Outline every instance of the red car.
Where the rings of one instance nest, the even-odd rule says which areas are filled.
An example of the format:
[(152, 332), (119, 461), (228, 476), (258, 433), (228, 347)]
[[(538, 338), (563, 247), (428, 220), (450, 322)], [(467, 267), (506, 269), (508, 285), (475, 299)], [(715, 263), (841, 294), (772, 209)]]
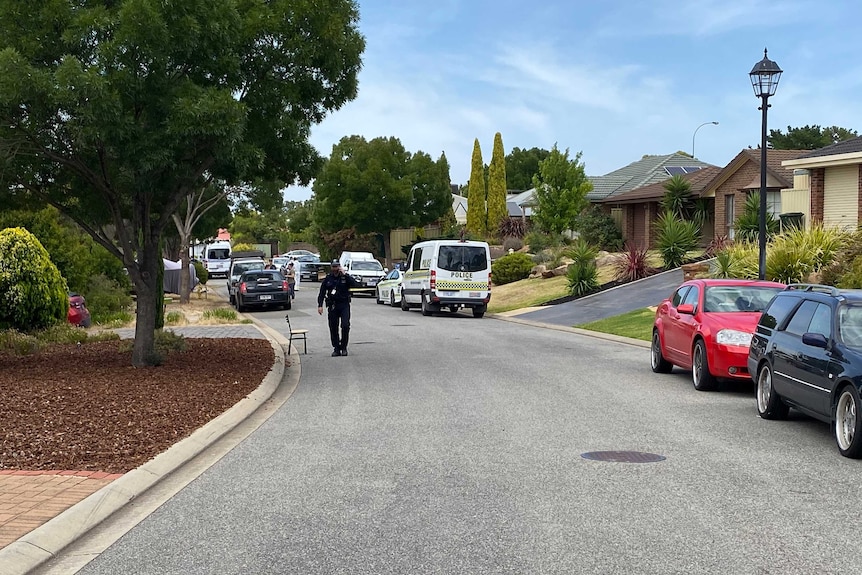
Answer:
[(68, 320), (72, 325), (85, 328), (90, 327), (91, 323), (90, 313), (86, 306), (86, 302), (84, 297), (75, 293), (71, 293), (69, 296), (69, 305), (67, 317)]
[(747, 365), (750, 341), (761, 314), (774, 295), (785, 288), (784, 284), (768, 281), (728, 279), (696, 279), (685, 282), (667, 299), (658, 306), (653, 327), (651, 351), (651, 368), (656, 373), (669, 373), (674, 365), (691, 371), (694, 388), (701, 391), (715, 389), (718, 378), (751, 380)]

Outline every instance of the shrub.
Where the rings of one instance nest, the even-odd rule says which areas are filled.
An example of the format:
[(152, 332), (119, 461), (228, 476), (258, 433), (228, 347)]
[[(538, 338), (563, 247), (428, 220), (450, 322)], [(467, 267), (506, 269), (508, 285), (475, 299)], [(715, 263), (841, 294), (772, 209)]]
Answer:
[(810, 253), (813, 271), (819, 272), (834, 262), (843, 248), (847, 245), (850, 235), (837, 228), (825, 228), (822, 223), (812, 224), (808, 230), (794, 226), (790, 226), (787, 231), (779, 236), (800, 250)]
[(862, 258), (856, 258), (841, 276), (835, 284), (838, 287), (844, 289), (858, 289), (862, 288)]
[(757, 246), (750, 243), (741, 243), (728, 246), (715, 254), (716, 262), (712, 277), (717, 278), (755, 279), (758, 277), (759, 257)]
[(520, 239), (524, 238), (527, 233), (527, 225), (526, 221), (520, 218), (505, 217), (501, 221), (498, 227), (498, 231), (499, 237), (507, 238), (511, 237)]
[(68, 306), (67, 285), (56, 266), (51, 262), (49, 254), (37, 239), (24, 228), (8, 228), (0, 232), (0, 295), (0, 329), (11, 328), (26, 331), (42, 328), (66, 321)]
[(233, 251), (249, 251), (254, 250), (254, 246), (248, 243), (239, 243), (237, 244), (232, 246), (231, 249)]
[(100, 274), (91, 278), (85, 294), (88, 308), (95, 323), (104, 324), (121, 318), (123, 313), (130, 319), (128, 312), (132, 302), (131, 295), (115, 281), (104, 275)]
[(623, 246), (623, 239), (620, 230), (611, 216), (605, 213), (598, 206), (593, 206), (578, 216), (575, 222), (575, 228), (583, 239), (592, 245), (597, 246), (601, 249), (608, 251), (617, 251)]
[(705, 253), (706, 256), (711, 258), (716, 256), (717, 253), (732, 245), (733, 241), (726, 235), (719, 235), (714, 237), (707, 246)]
[(193, 261), (195, 262), (190, 262), (193, 264), (196, 271), (196, 275), (198, 279), (200, 284), (205, 285), (208, 280), (208, 272), (202, 262), (198, 261)]
[(699, 240), (699, 231), (695, 222), (683, 220), (668, 211), (660, 215), (655, 227), (657, 234), (657, 248), (661, 255), (666, 269), (677, 268), (686, 261), (688, 252), (696, 248)]
[[(734, 223), (738, 240), (743, 241), (757, 242), (759, 234), (759, 225), (760, 199), (759, 191), (748, 195), (743, 206), (743, 211)], [(766, 212), (766, 218), (767, 241), (779, 232), (780, 223), (771, 213)]]
[(798, 283), (805, 282), (814, 269), (815, 253), (811, 246), (805, 243), (795, 243), (786, 236), (776, 236), (768, 247), (766, 255), (766, 266), (765, 275), (767, 279), (787, 283)]
[(838, 286), (842, 281), (842, 275), (850, 272), (855, 265), (856, 260), (862, 256), (862, 230), (857, 230), (846, 238), (842, 248), (830, 264), (827, 264), (822, 270), (822, 274), (821, 281), (825, 284)]
[(201, 317), (205, 320), (215, 321), (222, 320), (229, 322), (235, 322), (237, 319), (237, 315), (235, 310), (228, 308), (216, 308), (216, 309), (204, 311)]
[(534, 265), (530, 257), (526, 254), (516, 252), (497, 259), (492, 266), (492, 277), (495, 285), (501, 285), (524, 279), (528, 277)]
[(523, 248), (523, 241), (518, 237), (506, 237), (503, 243), (503, 249), (508, 253), (509, 249), (516, 251), (518, 251)]
[(597, 266), (595, 260), (598, 250), (587, 242), (581, 239), (565, 252), (574, 262), (567, 267), (567, 277), (570, 293), (574, 296), (582, 296), (595, 290), (599, 287)]
[(22, 333), (13, 329), (0, 331), (0, 351), (10, 351), (16, 355), (26, 355), (36, 353), (42, 347), (39, 341), (35, 336)]
[(548, 234), (534, 230), (528, 233), (525, 237), (525, 242), (529, 247), (530, 251), (534, 253), (538, 253), (546, 249), (554, 247), (559, 247), (561, 244), (561, 237), (557, 234)]
[(181, 324), (185, 322), (185, 317), (183, 313), (179, 311), (170, 311), (165, 316), (165, 323), (168, 325), (176, 325)]
[(623, 253), (616, 255), (613, 262), (614, 280), (621, 282), (629, 282), (644, 278), (652, 275), (655, 271), (648, 263), (648, 252), (647, 248), (630, 242), (626, 242)]

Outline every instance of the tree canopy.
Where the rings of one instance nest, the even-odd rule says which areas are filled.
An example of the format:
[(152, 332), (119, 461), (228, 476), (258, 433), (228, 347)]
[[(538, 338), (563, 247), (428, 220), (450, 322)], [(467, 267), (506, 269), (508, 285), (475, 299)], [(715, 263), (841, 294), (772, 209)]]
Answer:
[(489, 168), (489, 175), (487, 191), (487, 231), (495, 237), (499, 232), (500, 225), (508, 216), (506, 178), (505, 154), (501, 135), (498, 131), (495, 135), (491, 162)]
[(539, 173), (539, 163), (547, 158), (550, 152), (547, 150), (534, 147), (530, 149), (522, 149), (515, 146), (505, 158), (505, 164), (507, 189), (524, 191), (530, 189), (533, 184), (533, 177)]
[(770, 130), (767, 140), (767, 146), (774, 149), (783, 150), (814, 150), (846, 140), (858, 137), (857, 131), (836, 126), (822, 127), (818, 125), (805, 125), (807, 126), (793, 128), (789, 125), (785, 133), (780, 130)]
[(308, 182), (322, 161), (307, 139), (312, 125), (356, 96), (364, 40), (358, 30), (358, 8), (354, 0), (323, 0), (313, 3), (288, 0), (187, 0), (183, 2), (137, 0), (58, 2), (0, 4), (0, 194), (22, 196), (53, 205), (71, 217), (100, 244), (124, 261), (139, 296), (133, 365), (155, 364), (154, 341), (161, 260), (159, 242), (172, 217), (191, 191), (202, 189), (209, 179), (250, 186), (258, 182)]
[(412, 154), (405, 149), (400, 140), (394, 137), (380, 137), (367, 141), (364, 137), (355, 135), (343, 138), (333, 146), (331, 154), (313, 185), (315, 207), (313, 214), (314, 222), (322, 233), (332, 233), (353, 228), (358, 235), (373, 233), (382, 235), (386, 254), (390, 254), (389, 231), (402, 227), (423, 226), (442, 217), (452, 205), (448, 162), (443, 154), (436, 162), (427, 154), (421, 151)]
[(584, 165), (580, 162), (581, 152), (577, 153), (573, 159), (569, 159), (569, 148), (561, 153), (555, 144), (547, 158), (539, 163), (539, 173), (533, 177), (533, 185), (536, 190), (535, 194), (536, 206), (533, 212), (532, 220), (543, 230), (557, 234), (569, 229), (574, 229), (577, 217), (587, 205), (586, 195), (592, 190), (592, 185), (585, 174)]
[(468, 187), (467, 221), (466, 226), (468, 232), (484, 237), (487, 230), (487, 218), (486, 199), (487, 195), (486, 178), (486, 171), (482, 159), (481, 145), (476, 137), (471, 159), (471, 172)]

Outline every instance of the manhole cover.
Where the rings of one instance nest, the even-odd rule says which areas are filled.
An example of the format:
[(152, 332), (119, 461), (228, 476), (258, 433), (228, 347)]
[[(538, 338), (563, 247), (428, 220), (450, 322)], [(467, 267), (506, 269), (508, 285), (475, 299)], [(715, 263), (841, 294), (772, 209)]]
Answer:
[(648, 463), (662, 461), (667, 458), (657, 454), (632, 451), (597, 451), (583, 453), (581, 456), (586, 459), (598, 461), (630, 463)]

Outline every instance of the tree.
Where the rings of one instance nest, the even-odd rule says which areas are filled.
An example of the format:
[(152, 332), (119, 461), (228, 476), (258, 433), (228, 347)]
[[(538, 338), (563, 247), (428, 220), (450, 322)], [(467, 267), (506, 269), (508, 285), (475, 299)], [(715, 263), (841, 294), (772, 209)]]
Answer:
[(555, 144), (548, 157), (539, 164), (539, 172), (533, 179), (533, 185), (536, 190), (536, 205), (532, 218), (539, 228), (558, 235), (567, 229), (574, 229), (577, 217), (587, 205), (586, 194), (593, 189), (585, 173), (584, 165), (580, 163), (581, 153), (577, 154), (574, 159), (569, 160), (569, 148), (561, 153)]
[(255, 181), (303, 181), (312, 176), (320, 157), (308, 141), (311, 126), (355, 96), (364, 40), (358, 30), (358, 9), (354, 0), (328, 0), (322, 4), (277, 0), (266, 2), (237, 2), (226, 0), (190, 0), (180, 3), (151, 0), (119, 0), (112, 2), (48, 2), (23, 10), (15, 3), (0, 3), (0, 194), (31, 197), (54, 206), (71, 217), (99, 243), (124, 262), (138, 295), (138, 312), (132, 359), (134, 366), (152, 365), (161, 262), (160, 243), (166, 227), (188, 196), (212, 181), (251, 186)]
[(515, 147), (510, 152), (505, 158), (507, 189), (516, 190), (527, 190), (532, 187), (533, 177), (539, 173), (539, 163), (547, 158), (550, 152), (547, 150), (534, 147), (528, 150)]
[(491, 162), (489, 168), (489, 178), (487, 192), (487, 231), (493, 235), (497, 235), (501, 222), (508, 218), (506, 177), (505, 154), (501, 135), (498, 131), (495, 135)]
[(474, 147), (472, 155), (471, 170), (470, 179), (468, 183), (469, 194), (468, 198), (467, 221), (466, 225), (467, 231), (481, 237), (485, 237), (487, 222), (485, 176), (481, 150), (478, 138), (474, 142)]
[(333, 235), (345, 230), (353, 230), (351, 237), (361, 237), (367, 234), (383, 235), (383, 249), (387, 255), (391, 253), (389, 233), (392, 229), (410, 226), (421, 226), (439, 219), (451, 204), (448, 165), (444, 155), (435, 162), (426, 154), (420, 151), (412, 156), (396, 137), (376, 138), (367, 142), (362, 136), (343, 137), (333, 148), (331, 154), (313, 185), (315, 206), (314, 223), (321, 238), (343, 242), (344, 235)]
[(678, 217), (684, 219), (688, 218), (692, 202), (690, 182), (680, 175), (675, 175), (668, 180), (663, 186), (666, 191), (661, 202), (661, 206), (665, 211), (669, 211)]
[(771, 130), (767, 139), (767, 144), (769, 148), (781, 150), (814, 150), (846, 140), (858, 137), (858, 133), (854, 130), (833, 126), (823, 128), (818, 125), (808, 125), (801, 127), (793, 128), (788, 126), (785, 134), (780, 130)]

